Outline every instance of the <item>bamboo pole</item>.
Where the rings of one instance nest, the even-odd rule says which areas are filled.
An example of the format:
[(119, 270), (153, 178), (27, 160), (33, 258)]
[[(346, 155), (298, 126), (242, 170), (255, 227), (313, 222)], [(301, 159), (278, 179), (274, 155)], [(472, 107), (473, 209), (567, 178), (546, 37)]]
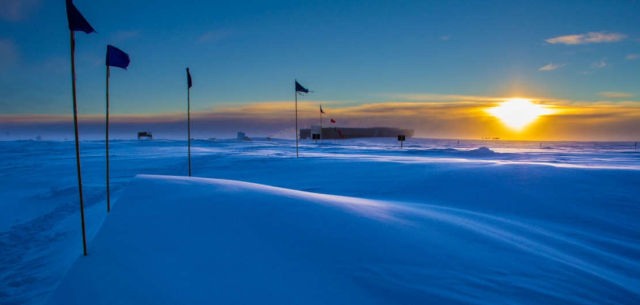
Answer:
[(322, 118), (323, 112), (321, 105), (320, 106), (320, 133), (319, 138), (321, 142), (322, 138), (322, 124), (323, 122), (322, 123), (323, 116)]
[(107, 202), (107, 212), (110, 212), (110, 179), (109, 146), (109, 110), (110, 106), (109, 101), (109, 84), (110, 72), (110, 68), (107, 64), (106, 69), (106, 117), (105, 136), (106, 158), (106, 180)]
[(298, 140), (299, 135), (298, 134), (298, 103), (297, 98), (298, 94), (294, 83), (295, 102), (295, 126), (296, 146), (296, 155), (297, 159), (299, 157)]
[(73, 109), (74, 123), (75, 143), (78, 186), (80, 202), (81, 221), (82, 227), (83, 249), (83, 253), (85, 257), (87, 254), (86, 236), (85, 223), (84, 210), (82, 185), (81, 168), (79, 146), (79, 140), (77, 108), (76, 83), (75, 62), (75, 42), (74, 31), (70, 31), (71, 62), (72, 84)]
[(193, 175), (192, 174), (191, 163), (191, 141), (190, 130), (191, 132), (190, 123), (190, 88), (188, 88), (188, 169), (189, 167), (188, 172), (189, 176)]

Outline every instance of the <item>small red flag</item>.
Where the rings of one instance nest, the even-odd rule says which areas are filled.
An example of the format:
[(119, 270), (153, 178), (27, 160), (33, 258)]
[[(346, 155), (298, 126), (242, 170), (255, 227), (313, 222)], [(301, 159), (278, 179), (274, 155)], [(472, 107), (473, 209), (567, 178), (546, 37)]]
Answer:
[(335, 123), (337, 122), (333, 119), (329, 120), (332, 122), (330, 123)]

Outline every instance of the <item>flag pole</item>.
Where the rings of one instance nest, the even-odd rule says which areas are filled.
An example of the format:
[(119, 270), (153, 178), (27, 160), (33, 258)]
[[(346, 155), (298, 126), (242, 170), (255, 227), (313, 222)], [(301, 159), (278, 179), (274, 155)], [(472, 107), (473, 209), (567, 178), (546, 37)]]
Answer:
[(77, 174), (80, 203), (81, 221), (82, 227), (83, 249), (84, 256), (88, 255), (87, 254), (85, 223), (84, 213), (83, 194), (82, 187), (81, 168), (79, 146), (79, 136), (78, 127), (77, 110), (76, 87), (75, 59), (75, 41), (74, 32), (72, 29), (70, 32), (71, 66), (72, 80), (73, 113), (74, 117), (75, 144), (76, 154)]
[(320, 104), (320, 140), (322, 140), (322, 116), (323, 112)]
[(106, 158), (106, 180), (107, 202), (107, 212), (110, 212), (110, 178), (109, 155), (109, 98), (109, 86), (110, 70), (110, 66), (106, 64), (106, 123), (105, 130), (106, 130), (105, 134)]
[(188, 88), (188, 159), (189, 175), (190, 177), (192, 172), (191, 169), (191, 153), (190, 155), (191, 148), (190, 141), (191, 143), (190, 128), (190, 88)]
[(294, 84), (295, 103), (295, 128), (296, 146), (296, 155), (297, 159), (299, 157), (298, 146), (298, 107), (297, 98), (298, 94)]

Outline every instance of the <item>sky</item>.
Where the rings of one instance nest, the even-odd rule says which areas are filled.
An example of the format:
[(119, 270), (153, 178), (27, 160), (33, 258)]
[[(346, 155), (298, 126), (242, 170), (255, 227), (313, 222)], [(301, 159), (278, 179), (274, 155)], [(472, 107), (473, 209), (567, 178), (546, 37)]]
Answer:
[[(262, 1), (74, 0), (77, 7), (98, 33), (76, 33), (76, 66), (81, 133), (88, 139), (103, 134), (105, 99), (105, 46), (110, 43), (130, 54), (131, 64), (127, 70), (113, 69), (110, 80), (111, 111), (114, 121), (114, 136), (131, 137), (140, 129), (175, 137), (183, 134), (186, 106), (185, 67), (190, 67), (194, 83), (191, 93), (195, 135), (202, 137), (225, 137), (241, 130), (253, 135), (293, 137), (293, 82), (295, 78), (314, 92), (300, 97), (302, 126), (317, 124), (319, 103), (327, 112), (325, 120), (333, 118), (342, 126), (392, 126), (416, 129), (416, 136), (446, 138), (500, 137), (507, 139), (552, 140), (638, 140), (640, 130), (640, 1)], [(0, 138), (52, 137), (72, 134), (69, 40), (64, 0), (0, 0)], [(524, 129), (514, 130), (485, 110), (517, 96), (557, 110), (536, 120)]]

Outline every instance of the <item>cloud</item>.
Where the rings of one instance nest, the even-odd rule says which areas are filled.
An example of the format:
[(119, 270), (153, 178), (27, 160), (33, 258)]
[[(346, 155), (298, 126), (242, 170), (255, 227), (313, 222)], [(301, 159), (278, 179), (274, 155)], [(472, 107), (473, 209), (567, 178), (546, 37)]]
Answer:
[(605, 92), (599, 92), (598, 94), (603, 97), (614, 99), (618, 99), (629, 98), (633, 97), (633, 94), (621, 92), (607, 91)]
[[(501, 97), (489, 97), (483, 100), (479, 97), (456, 95), (441, 95), (445, 97), (461, 96), (466, 98), (460, 100), (436, 101), (393, 101), (348, 105), (329, 101), (299, 102), (299, 126), (304, 129), (318, 121), (318, 104), (323, 103), (326, 119), (333, 118), (338, 122), (337, 127), (391, 126), (414, 129), (417, 137), (456, 138), (480, 138), (490, 136), (505, 139), (549, 140), (631, 140), (634, 134), (640, 134), (640, 101), (599, 102), (565, 101), (551, 99), (533, 100), (554, 110), (554, 114), (544, 115), (521, 132), (515, 132), (505, 127), (500, 120), (487, 114), (485, 110), (498, 104), (507, 98)], [(294, 108), (292, 101), (272, 101), (256, 103), (229, 104), (202, 111), (192, 112), (192, 134), (198, 138), (221, 137), (233, 137), (237, 131), (246, 131), (249, 136), (272, 136), (293, 138)], [(137, 130), (150, 130), (159, 138), (183, 138), (184, 134), (186, 115), (182, 112), (149, 115), (112, 115), (112, 132), (116, 138), (134, 138)], [(61, 138), (72, 138), (71, 115), (0, 115), (0, 129), (9, 131), (13, 137), (28, 129), (33, 137), (41, 134), (45, 139), (52, 130), (66, 133)], [(102, 139), (104, 130), (104, 115), (82, 115), (80, 122), (84, 138)]]
[(553, 65), (555, 64), (550, 63), (544, 66), (539, 68), (538, 71), (550, 71), (555, 70), (564, 66), (566, 64)]
[(634, 60), (640, 58), (640, 54), (629, 54), (624, 58), (627, 60)]
[[(473, 104), (493, 104), (506, 101), (515, 97), (513, 96), (486, 96), (466, 95), (444, 94), (384, 94), (380, 96), (401, 102), (410, 101), (426, 103), (453, 102), (460, 104), (464, 103)], [(545, 97), (534, 97), (530, 96), (526, 99), (549, 102), (556, 104), (565, 104), (571, 101), (560, 99), (556, 99)]]
[(546, 42), (553, 44), (578, 45), (597, 43), (609, 43), (621, 41), (627, 37), (626, 35), (617, 33), (597, 32), (590, 32), (585, 34), (579, 34), (560, 36), (552, 38), (547, 39)]
[(607, 65), (606, 61), (604, 59), (599, 61), (598, 61), (591, 64), (591, 67), (595, 69), (600, 69), (606, 67)]
[(385, 94), (381, 95), (381, 96), (397, 100), (422, 101), (426, 102), (433, 101), (498, 101), (503, 101), (509, 98), (504, 97), (495, 97), (483, 96), (465, 95), (443, 94), (421, 94), (401, 93), (399, 94)]
[(199, 43), (214, 43), (222, 40), (228, 38), (232, 34), (230, 31), (226, 30), (214, 30), (205, 33), (201, 35), (197, 41)]
[(38, 8), (42, 0), (0, 0), (0, 19), (7, 21), (12, 21), (12, 22), (24, 20), (27, 16)]
[(0, 39), (0, 72), (9, 66), (14, 64), (18, 62), (19, 57), (19, 53), (17, 48), (13, 41), (8, 39)]

